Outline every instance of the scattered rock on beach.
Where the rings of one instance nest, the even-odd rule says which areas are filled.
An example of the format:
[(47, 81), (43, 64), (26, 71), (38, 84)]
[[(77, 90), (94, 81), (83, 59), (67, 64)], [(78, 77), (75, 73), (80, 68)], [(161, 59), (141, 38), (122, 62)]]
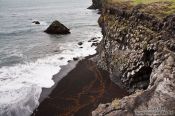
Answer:
[(61, 23), (58, 21), (57, 20), (53, 21), (53, 22), (44, 32), (48, 33), (49, 34), (69, 34), (70, 32), (70, 30), (65, 26)]
[(92, 43), (91, 47), (96, 46), (99, 44), (97, 43)]
[(77, 57), (74, 57), (73, 60), (76, 61), (80, 58)]
[(93, 42), (98, 42), (98, 40), (94, 40)]
[(63, 60), (64, 58), (65, 57), (60, 57), (59, 60)]
[(90, 39), (92, 40), (96, 40), (98, 38), (94, 37), (92, 38)]
[(91, 38), (88, 42), (97, 42), (99, 40), (96, 40), (100, 37), (95, 37)]

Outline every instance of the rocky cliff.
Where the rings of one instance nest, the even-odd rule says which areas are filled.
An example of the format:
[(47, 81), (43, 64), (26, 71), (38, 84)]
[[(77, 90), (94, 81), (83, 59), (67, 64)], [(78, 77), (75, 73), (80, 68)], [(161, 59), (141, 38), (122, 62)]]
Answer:
[(102, 5), (102, 1), (104, 0), (92, 0), (92, 5), (87, 9), (101, 9)]
[(98, 66), (110, 72), (112, 80), (116, 83), (128, 90), (132, 94), (129, 96), (127, 96), (120, 100), (116, 99), (112, 103), (106, 104), (102, 104), (91, 114), (94, 116), (104, 115), (115, 116), (125, 116), (142, 115), (140, 114), (148, 115), (149, 113), (152, 115), (156, 115), (156, 113), (160, 113), (162, 116), (164, 112), (166, 116), (171, 115), (175, 115), (175, 15), (173, 15), (175, 8), (174, 2), (157, 2), (146, 4), (133, 4), (129, 1), (124, 1), (122, 2), (116, 2), (114, 3), (106, 2), (102, 11), (101, 17), (99, 19), (99, 24), (102, 29), (103, 39), (99, 45), (97, 49), (99, 54), (97, 55), (95, 59), (98, 64)]

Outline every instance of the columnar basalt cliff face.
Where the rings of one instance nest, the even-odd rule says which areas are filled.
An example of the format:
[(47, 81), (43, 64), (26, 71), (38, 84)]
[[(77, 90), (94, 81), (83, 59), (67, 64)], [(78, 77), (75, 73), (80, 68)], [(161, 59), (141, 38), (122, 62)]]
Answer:
[(99, 115), (120, 116), (129, 116), (136, 115), (136, 113), (140, 113), (143, 111), (148, 112), (152, 109), (154, 115), (156, 111), (154, 110), (156, 107), (158, 112), (167, 111), (167, 115), (173, 115), (175, 112), (175, 15), (169, 15), (162, 11), (164, 10), (174, 3), (168, 2), (164, 2), (148, 4), (142, 4), (134, 6), (130, 5), (130, 2), (123, 2), (113, 5), (106, 3), (102, 11), (102, 15), (99, 19), (99, 24), (102, 29), (103, 39), (97, 49), (99, 54), (96, 58), (98, 65), (102, 68), (109, 71), (112, 79), (115, 83), (123, 85), (132, 95), (126, 97), (122, 99), (106, 105), (100, 105), (92, 114), (95, 116)]

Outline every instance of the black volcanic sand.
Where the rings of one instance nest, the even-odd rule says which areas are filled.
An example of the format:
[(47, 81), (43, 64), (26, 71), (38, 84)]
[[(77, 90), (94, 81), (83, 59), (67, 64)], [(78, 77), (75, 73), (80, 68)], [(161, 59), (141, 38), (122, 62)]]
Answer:
[(96, 64), (87, 58), (84, 60), (80, 61), (74, 69), (70, 72), (61, 80), (60, 80), (48, 96), (43, 100), (39, 106), (34, 112), (31, 116), (90, 116), (92, 111), (101, 103), (105, 103), (110, 102), (114, 99), (117, 98), (121, 98), (129, 94), (124, 90), (120, 88), (112, 82), (111, 81), (107, 72), (97, 68)]

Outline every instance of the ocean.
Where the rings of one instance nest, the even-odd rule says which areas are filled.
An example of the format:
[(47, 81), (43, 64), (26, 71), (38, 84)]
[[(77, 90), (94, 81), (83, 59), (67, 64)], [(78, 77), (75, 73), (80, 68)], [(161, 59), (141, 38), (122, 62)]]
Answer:
[[(69, 60), (71, 60), (75, 57), (83, 57), (97, 53), (96, 52), (95, 47), (91, 47), (92, 42), (87, 42), (93, 37), (102, 37), (101, 32), (97, 22), (99, 16), (95, 10), (90, 10), (86, 9), (91, 5), (91, 0), (0, 0), (0, 116), (29, 116), (33, 111), (39, 104), (39, 99), (43, 88), (49, 88), (54, 85), (54, 81), (52, 80), (52, 76), (60, 71), (62, 65), (67, 65)], [(70, 28), (71, 34), (65, 35), (50, 35), (43, 32), (54, 20), (58, 20), (69, 28)], [(38, 25), (32, 23), (34, 21), (38, 21), (42, 24)], [(83, 42), (82, 48), (76, 43)]]

